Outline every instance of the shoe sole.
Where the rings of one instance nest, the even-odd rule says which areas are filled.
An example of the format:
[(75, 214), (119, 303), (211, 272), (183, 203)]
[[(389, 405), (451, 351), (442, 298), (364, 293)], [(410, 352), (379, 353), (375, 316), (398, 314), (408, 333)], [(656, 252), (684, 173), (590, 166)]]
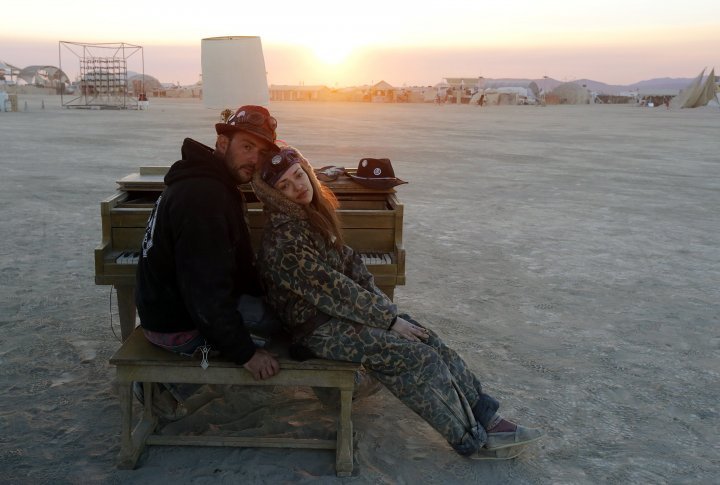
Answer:
[(483, 449), (479, 450), (473, 455), (470, 458), (474, 460), (508, 460), (516, 458), (525, 451), (525, 445), (519, 445), (514, 447), (506, 447), (499, 449)]
[(509, 448), (509, 447), (524, 446), (528, 444), (532, 443), (540, 439), (545, 435), (540, 435), (535, 438), (515, 443), (509, 443), (489, 448), (486, 449), (491, 450), (499, 450)]

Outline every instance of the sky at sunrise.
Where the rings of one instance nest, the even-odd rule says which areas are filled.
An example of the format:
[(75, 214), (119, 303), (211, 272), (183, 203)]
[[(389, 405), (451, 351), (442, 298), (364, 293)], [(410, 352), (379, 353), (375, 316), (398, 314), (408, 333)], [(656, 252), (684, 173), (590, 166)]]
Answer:
[[(87, 0), (83, 2), (38, 0), (7, 2), (3, 8), (3, 27), (0, 31), (0, 60), (21, 68), (30, 65), (55, 65), (68, 62), (57, 41), (90, 43), (121, 42), (143, 46), (144, 72), (164, 82), (191, 84), (199, 80), (201, 71), (201, 38), (227, 36), (261, 36), (269, 84), (323, 84), (331, 87), (370, 84), (384, 80), (395, 86), (434, 85), (445, 77), (538, 78), (545, 76), (565, 81), (587, 78), (612, 84), (626, 84), (657, 77), (694, 77), (705, 67), (720, 67), (720, 0), (687, 0), (683, 2), (661, 2), (646, 0), (607, 0), (599, 2), (514, 0), (507, 2), (464, 1), (412, 2), (366, 0), (354, 2), (316, 0), (253, 2), (242, 1), (174, 2), (142, 2), (137, 4)], [(130, 57), (129, 70), (141, 71), (140, 56)]]

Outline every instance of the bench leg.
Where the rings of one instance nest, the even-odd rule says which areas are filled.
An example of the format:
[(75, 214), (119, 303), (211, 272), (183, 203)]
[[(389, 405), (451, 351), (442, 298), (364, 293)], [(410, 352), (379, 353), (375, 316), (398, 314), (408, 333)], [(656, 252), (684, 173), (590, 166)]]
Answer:
[(134, 291), (134, 286), (115, 286), (117, 297), (118, 310), (121, 329), (121, 337), (124, 342), (129, 337), (136, 325), (136, 311)]
[(154, 387), (152, 382), (142, 382), (143, 390), (143, 398), (144, 402), (143, 411), (143, 420), (153, 420), (153, 415), (152, 404), (155, 397), (153, 394), (153, 387)]
[(132, 383), (125, 382), (121, 382), (118, 388), (121, 412), (121, 449), (119, 454), (117, 467), (123, 469), (134, 469), (140, 455), (144, 449), (148, 436), (152, 434), (156, 427), (158, 420), (152, 413), (152, 396), (151, 383), (145, 383), (145, 407), (142, 418), (134, 430), (132, 430), (133, 419), (132, 404), (133, 395), (132, 390)]
[(353, 434), (351, 416), (352, 396), (354, 391), (341, 389), (340, 394), (341, 394), (340, 405), (340, 415), (338, 424), (336, 454), (336, 472), (337, 476), (351, 476), (353, 469)]

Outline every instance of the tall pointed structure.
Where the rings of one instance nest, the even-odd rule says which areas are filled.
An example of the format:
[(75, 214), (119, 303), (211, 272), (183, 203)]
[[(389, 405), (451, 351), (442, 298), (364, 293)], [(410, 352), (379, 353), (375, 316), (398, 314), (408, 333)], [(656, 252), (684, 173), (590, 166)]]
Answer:
[(704, 75), (706, 67), (701, 72), (675, 99), (673, 103), (674, 107), (685, 108), (693, 108), (705, 106), (712, 100), (716, 99), (717, 89), (715, 79), (715, 72), (713, 68), (703, 82)]

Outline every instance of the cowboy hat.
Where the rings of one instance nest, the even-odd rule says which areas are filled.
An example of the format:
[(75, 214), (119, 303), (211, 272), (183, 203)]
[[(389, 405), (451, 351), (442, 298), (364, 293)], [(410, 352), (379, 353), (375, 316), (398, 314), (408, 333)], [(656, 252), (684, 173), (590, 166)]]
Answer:
[(356, 182), (369, 188), (388, 189), (398, 185), (408, 183), (400, 179), (395, 176), (390, 160), (386, 158), (362, 158), (359, 163), (358, 168), (355, 174), (350, 173), (346, 171), (346, 175), (350, 177)]

